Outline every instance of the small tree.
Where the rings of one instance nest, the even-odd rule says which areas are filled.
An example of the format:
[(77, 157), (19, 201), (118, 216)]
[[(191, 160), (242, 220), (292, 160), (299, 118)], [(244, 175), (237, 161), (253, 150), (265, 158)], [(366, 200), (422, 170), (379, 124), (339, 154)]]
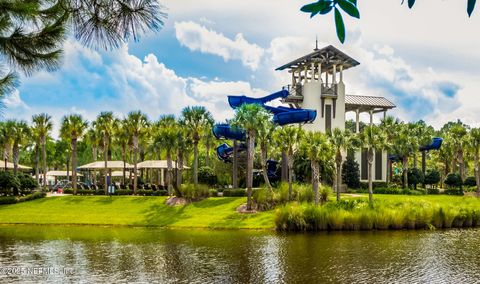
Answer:
[(449, 173), (445, 179), (444, 183), (448, 186), (452, 188), (458, 188), (462, 186), (462, 182), (460, 174), (456, 173)]
[(464, 184), (465, 186), (474, 187), (478, 184), (476, 184), (476, 178), (474, 176), (470, 176), (465, 179)]
[(424, 178), (424, 183), (427, 185), (432, 185), (430, 186), (436, 185), (440, 182), (441, 178), (440, 177), (440, 173), (438, 170), (432, 169), (434, 170), (428, 170)]
[(342, 167), (342, 175), (343, 181), (348, 187), (353, 188), (359, 188), (360, 186), (360, 174), (359, 165), (355, 160), (354, 156), (352, 155), (347, 155), (347, 158)]
[(217, 176), (215, 172), (212, 168), (205, 166), (199, 168), (198, 177), (198, 179), (199, 183), (204, 184), (211, 186), (215, 185), (217, 182)]
[(408, 170), (408, 178), (409, 186), (413, 186), (415, 190), (416, 188), (417, 190), (417, 184), (420, 184), (424, 182), (424, 176), (421, 170), (416, 168), (412, 168)]

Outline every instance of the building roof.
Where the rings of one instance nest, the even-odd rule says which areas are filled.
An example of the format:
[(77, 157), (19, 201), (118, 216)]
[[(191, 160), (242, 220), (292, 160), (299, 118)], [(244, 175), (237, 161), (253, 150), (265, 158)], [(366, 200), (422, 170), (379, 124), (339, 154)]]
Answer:
[[(137, 167), (140, 169), (144, 168), (159, 169), (167, 169), (167, 160), (146, 160), (148, 161), (144, 161), (137, 164)], [(175, 161), (172, 161), (172, 167), (176, 169), (176, 165)], [(189, 167), (185, 166), (183, 166), (183, 169), (189, 169)]]
[[(80, 166), (79, 169), (104, 169), (105, 165), (104, 166), (104, 161), (99, 161), (95, 162)], [(110, 169), (123, 169), (124, 165), (123, 161), (107, 161), (107, 168)], [(127, 163), (125, 165), (126, 168), (133, 168), (133, 166)]]
[[(17, 165), (19, 170), (30, 170), (33, 168), (19, 164)], [(14, 164), (10, 162), (7, 162), (6, 165), (6, 169), (14, 169)], [(5, 163), (4, 161), (0, 161), (0, 169), (4, 169), (5, 167)]]
[[(66, 177), (67, 175), (67, 171), (48, 171), (46, 174), (47, 177)], [(83, 176), (82, 174), (78, 173), (77, 172), (77, 176)], [(70, 176), (72, 175), (72, 171), (70, 171), (68, 175)]]
[(334, 64), (336, 65), (340, 64), (343, 66), (343, 70), (359, 65), (360, 63), (357, 61), (331, 45), (330, 45), (321, 49), (316, 49), (311, 53), (288, 63), (277, 68), (276, 70), (282, 70), (290, 68), (295, 69), (304, 64), (313, 61), (318, 62), (322, 64), (322, 70), (330, 70)]
[(376, 112), (391, 109), (397, 106), (391, 102), (387, 99), (383, 97), (369, 96), (345, 95), (345, 111), (353, 111), (358, 109), (362, 112), (368, 111), (372, 111)]

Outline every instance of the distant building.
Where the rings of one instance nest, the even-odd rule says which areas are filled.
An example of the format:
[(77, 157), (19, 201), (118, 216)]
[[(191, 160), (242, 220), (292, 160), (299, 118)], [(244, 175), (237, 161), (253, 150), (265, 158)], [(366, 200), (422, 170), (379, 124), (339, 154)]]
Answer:
[[(321, 49), (315, 48), (313, 52), (277, 68), (276, 70), (287, 70), (291, 75), (291, 83), (288, 88), (290, 95), (283, 101), (293, 107), (317, 110), (316, 119), (311, 123), (301, 126), (306, 130), (328, 132), (335, 128), (345, 129), (345, 112), (356, 112), (356, 132), (359, 132), (359, 115), (363, 112), (369, 113), (371, 125), (373, 121), (373, 114), (382, 113), (385, 118), (387, 110), (397, 107), (392, 102), (382, 97), (346, 95), (346, 88), (343, 79), (343, 71), (361, 64), (360, 63), (331, 45)], [(375, 151), (372, 176), (374, 181), (387, 181), (387, 151)], [(360, 176), (362, 181), (368, 180), (366, 148), (355, 152), (355, 158), (360, 166)]]

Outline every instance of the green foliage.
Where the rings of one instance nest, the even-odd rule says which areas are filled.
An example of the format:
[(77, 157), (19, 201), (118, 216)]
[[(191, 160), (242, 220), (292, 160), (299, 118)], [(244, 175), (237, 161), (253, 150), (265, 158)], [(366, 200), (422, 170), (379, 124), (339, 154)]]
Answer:
[(43, 198), (47, 195), (45, 193), (41, 192), (35, 192), (35, 193), (24, 196), (18, 198), (14, 196), (4, 196), (0, 197), (0, 205), (11, 204), (12, 204), (29, 201), (37, 199)]
[(13, 204), (17, 203), (17, 201), (16, 197), (12, 196), (1, 196), (0, 199), (0, 205)]
[(212, 168), (205, 166), (204, 167), (200, 167), (198, 173), (198, 179), (199, 183), (204, 184), (211, 186), (216, 185), (217, 183), (217, 176), (215, 172)]
[(437, 170), (433, 169), (431, 170), (427, 170), (426, 174), (425, 175), (424, 183), (427, 185), (435, 185), (439, 183), (441, 178), (440, 176), (440, 172)]
[(12, 190), (12, 189), (17, 191), (22, 188), (21, 187), (21, 183), (18, 177), (11, 172), (7, 171), (1, 171), (0, 174), (0, 189), (7, 190)]
[(454, 189), (458, 188), (462, 186), (462, 182), (461, 177), (458, 173), (452, 173), (448, 174), (444, 181), (445, 184)]
[[(373, 184), (372, 185), (373, 189), (380, 187), (384, 187), (384, 188), (388, 187), (388, 184), (386, 182), (380, 181), (375, 181), (371, 183)], [(363, 189), (368, 189), (368, 182), (360, 182), (360, 188)]]
[(183, 197), (189, 200), (198, 200), (204, 198), (209, 197), (210, 193), (208, 185), (200, 184), (199, 183), (196, 187), (194, 184), (182, 184), (181, 188), (180, 189), (181, 192)]
[(458, 187), (451, 187), (447, 189), (443, 192), (447, 195), (454, 195), (463, 196), (464, 194), (464, 192), (462, 188)]
[(38, 188), (38, 184), (36, 180), (31, 176), (26, 174), (21, 173), (17, 175), (17, 176), (20, 183), (20, 188), (23, 189), (32, 190)]
[(408, 182), (410, 186), (412, 186), (416, 187), (417, 184), (420, 184), (424, 182), (424, 178), (423, 174), (421, 170), (416, 168), (412, 168), (408, 170)]
[(472, 187), (476, 186), (476, 180), (474, 176), (470, 176), (466, 178), (464, 182), (465, 187), (466, 186), (470, 186)]
[(245, 189), (225, 189), (223, 192), (223, 196), (226, 197), (243, 197), (247, 196), (247, 193)]
[(152, 196), (153, 192), (153, 190), (149, 190), (139, 189), (141, 190), (137, 190), (136, 193), (137, 195), (142, 196)]
[(335, 13), (335, 23), (336, 27), (337, 35), (341, 43), (344, 43), (345, 39), (345, 27), (343, 19), (339, 9), (342, 10), (352, 17), (359, 19), (360, 15), (357, 5), (356, 0), (334, 0), (336, 1), (328, 0), (319, 0), (316, 2), (305, 5), (300, 9), (302, 12), (309, 13), (311, 18), (318, 14), (322, 15), (327, 14), (334, 9)]
[(359, 165), (355, 160), (354, 156), (352, 155), (347, 155), (347, 160), (343, 163), (342, 168), (342, 175), (343, 181), (349, 188), (353, 188), (355, 189), (360, 188), (360, 174)]
[(428, 188), (427, 190), (427, 194), (439, 194), (440, 192), (441, 191), (437, 188)]
[(335, 230), (371, 230), (400, 229), (417, 229), (463, 227), (480, 226), (480, 209), (477, 205), (476, 199), (451, 199), (452, 197), (441, 199), (430, 199), (429, 201), (412, 197), (404, 197), (400, 198), (377, 198), (371, 206), (366, 200), (342, 200), (338, 202), (329, 202), (321, 206), (315, 206), (311, 204), (288, 204), (279, 208), (276, 213), (275, 223), (277, 230), (286, 231), (312, 231)]

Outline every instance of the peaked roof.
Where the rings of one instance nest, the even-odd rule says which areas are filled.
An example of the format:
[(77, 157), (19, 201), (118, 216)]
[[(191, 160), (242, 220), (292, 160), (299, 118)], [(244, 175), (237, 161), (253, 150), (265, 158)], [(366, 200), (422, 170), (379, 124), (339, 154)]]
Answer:
[[(79, 169), (104, 169), (104, 161), (96, 161), (98, 162), (94, 162), (80, 166)], [(123, 161), (107, 161), (107, 168), (110, 169), (123, 169), (124, 165)], [(133, 166), (127, 163), (125, 165), (126, 168), (133, 168)]]
[(305, 63), (311, 61), (317, 61), (322, 63), (322, 68), (327, 70), (331, 68), (335, 64), (339, 64), (339, 60), (343, 66), (343, 70), (359, 65), (360, 63), (333, 46), (329, 45), (321, 49), (316, 49), (311, 53), (297, 59), (279, 67), (275, 70), (283, 70), (289, 68), (296, 68)]

